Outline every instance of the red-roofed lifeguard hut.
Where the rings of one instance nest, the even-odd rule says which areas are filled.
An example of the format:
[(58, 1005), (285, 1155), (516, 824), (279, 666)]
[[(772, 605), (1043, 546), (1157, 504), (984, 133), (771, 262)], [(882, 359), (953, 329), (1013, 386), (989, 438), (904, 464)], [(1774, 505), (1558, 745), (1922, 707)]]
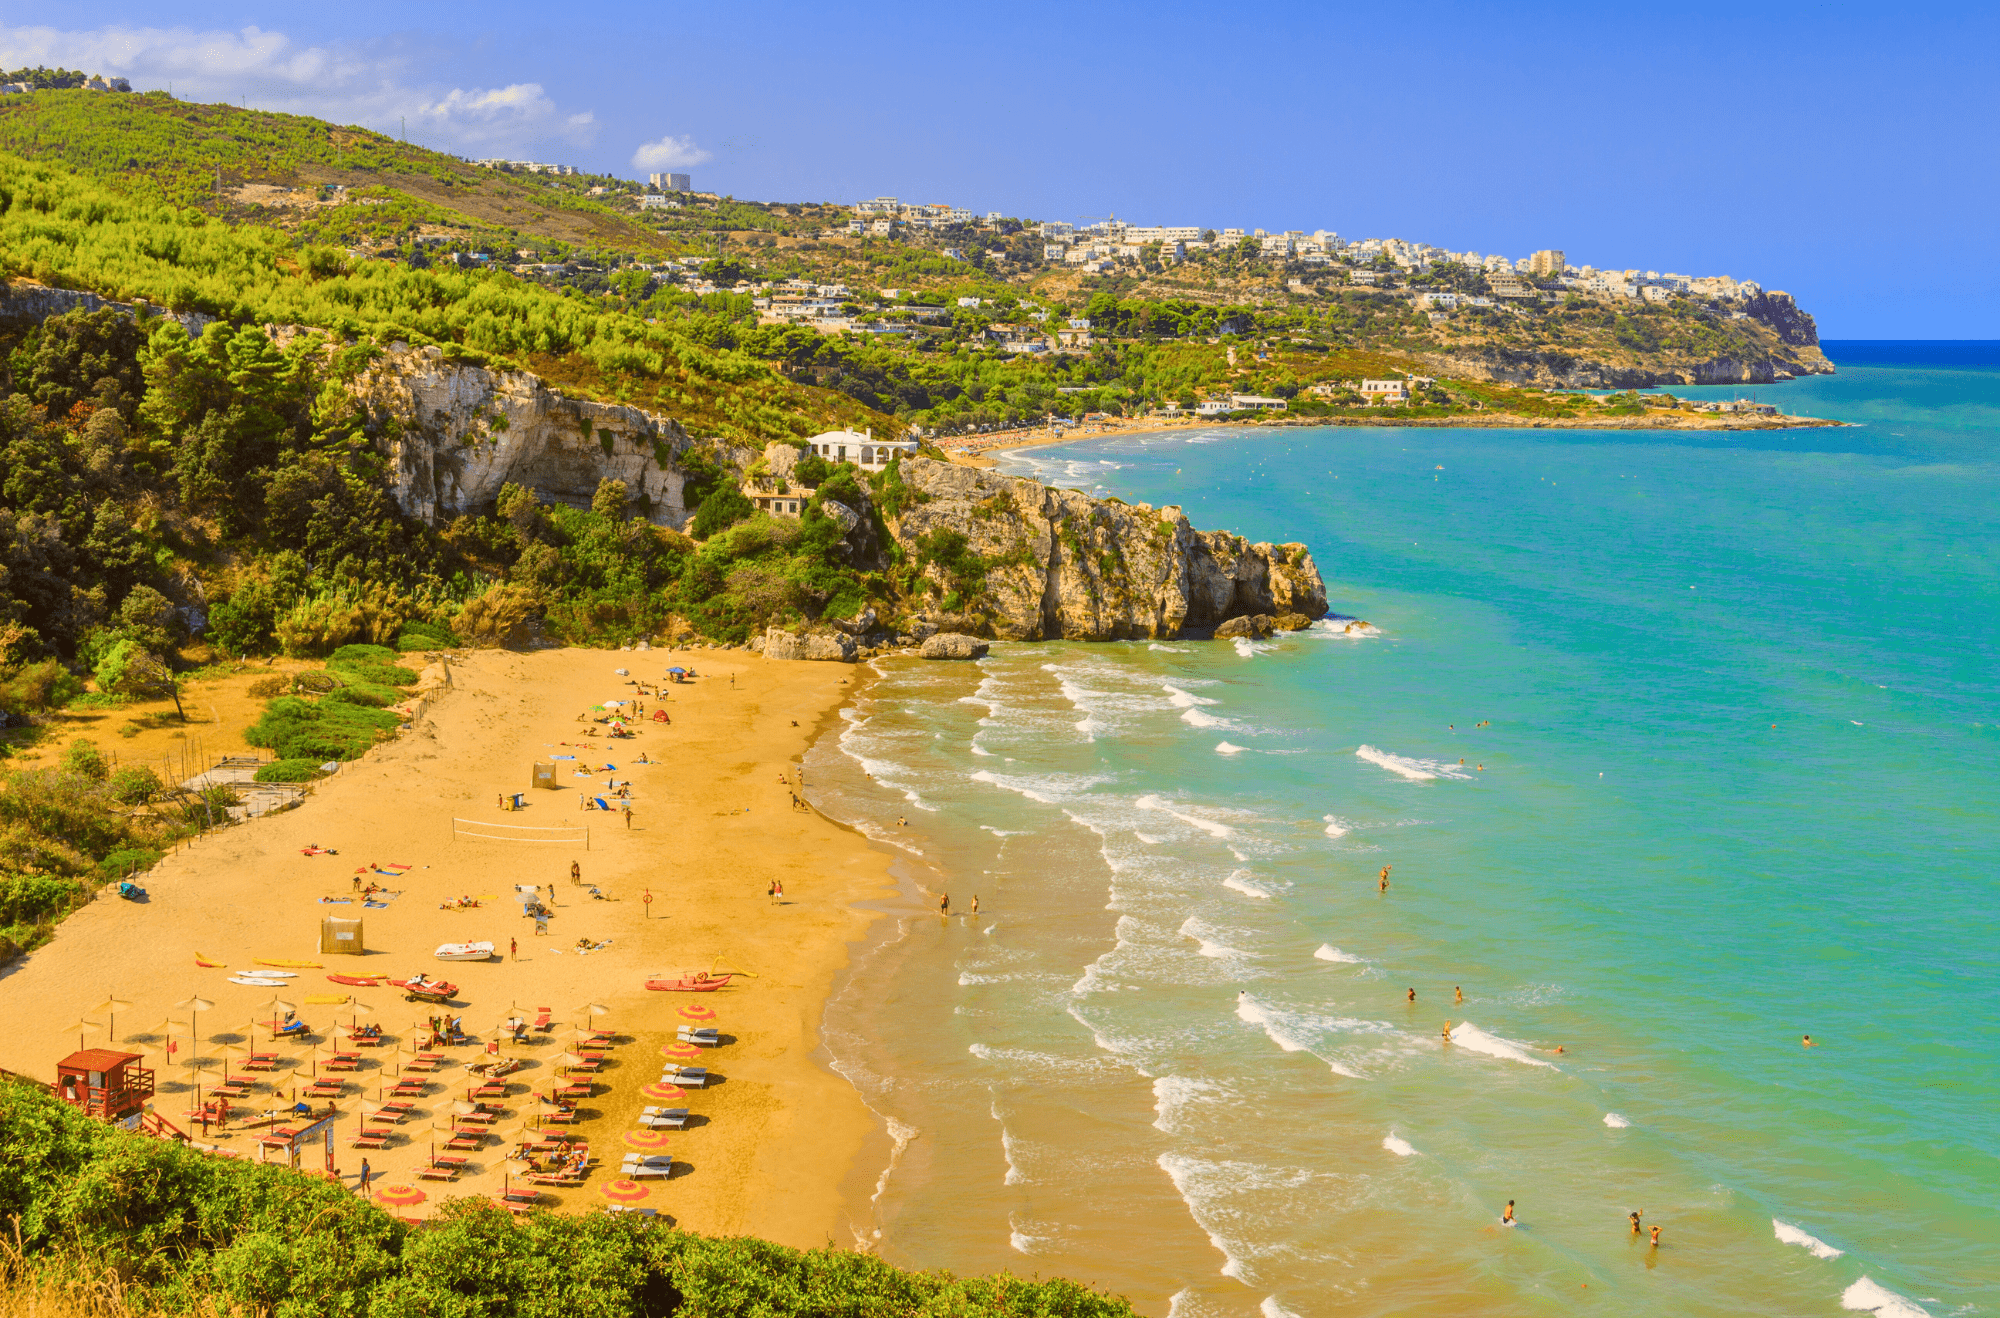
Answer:
[(139, 1065), (141, 1055), (102, 1049), (86, 1049), (75, 1052), (58, 1064), (54, 1092), (58, 1098), (88, 1114), (107, 1121), (123, 1123), (137, 1118), (154, 1094), (154, 1071)]

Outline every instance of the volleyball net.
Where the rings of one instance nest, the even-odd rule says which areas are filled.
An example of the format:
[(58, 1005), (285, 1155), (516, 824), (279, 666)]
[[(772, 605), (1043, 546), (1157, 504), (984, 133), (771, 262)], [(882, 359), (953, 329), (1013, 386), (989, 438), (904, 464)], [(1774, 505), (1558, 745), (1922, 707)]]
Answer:
[(585, 851), (589, 850), (589, 827), (582, 825), (554, 826), (523, 826), (454, 818), (452, 824), (454, 842), (460, 838), (514, 842), (550, 842), (574, 845), (580, 843)]

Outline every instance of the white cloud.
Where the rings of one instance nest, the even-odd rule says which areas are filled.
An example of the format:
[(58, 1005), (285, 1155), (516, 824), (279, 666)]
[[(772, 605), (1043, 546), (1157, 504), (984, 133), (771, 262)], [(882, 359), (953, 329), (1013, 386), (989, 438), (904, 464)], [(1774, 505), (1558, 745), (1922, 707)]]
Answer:
[[(140, 89), (168, 88), (183, 99), (227, 101), (369, 127), (392, 135), (402, 132), (432, 147), (470, 154), (493, 150), (518, 154), (531, 143), (557, 138), (585, 147), (595, 141), (599, 125), (589, 111), (565, 115), (539, 83), (518, 83), (496, 88), (463, 88), (416, 84), (405, 77), (412, 60), (394, 43), (347, 43), (325, 46), (301, 46), (283, 33), (248, 27), (237, 31), (113, 26), (90, 30), (0, 26), (0, 67), (50, 65), (131, 78)], [(421, 62), (433, 67), (436, 51), (424, 51)]]
[(668, 134), (656, 141), (644, 143), (636, 149), (631, 159), (632, 166), (643, 172), (664, 171), (676, 166), (690, 166), (703, 163), (713, 158), (711, 153), (697, 147), (690, 136), (677, 137)]

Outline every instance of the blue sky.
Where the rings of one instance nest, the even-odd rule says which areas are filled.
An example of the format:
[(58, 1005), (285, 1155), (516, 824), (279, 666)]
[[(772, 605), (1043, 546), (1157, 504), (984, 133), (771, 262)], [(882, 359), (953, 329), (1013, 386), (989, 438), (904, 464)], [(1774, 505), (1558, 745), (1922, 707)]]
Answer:
[(649, 167), (688, 170), (699, 187), (767, 200), (850, 200), (884, 194), (1046, 219), (1114, 214), (1141, 223), (1336, 230), (1345, 237), (1393, 236), (1515, 256), (1553, 245), (1579, 264), (1736, 275), (1793, 292), (1828, 337), (2000, 338), (2000, 277), (1986, 247), (1996, 228), (2000, 23), (1991, 7), (1723, 3), (1643, 6), (1441, 3), (1415, 9), (1341, 4), (1007, 6), (874, 5), (460, 4), (73, 3), (0, 9), (0, 64), (61, 62), (205, 100), (228, 99), (372, 126), (467, 155), (533, 156), (638, 178)]

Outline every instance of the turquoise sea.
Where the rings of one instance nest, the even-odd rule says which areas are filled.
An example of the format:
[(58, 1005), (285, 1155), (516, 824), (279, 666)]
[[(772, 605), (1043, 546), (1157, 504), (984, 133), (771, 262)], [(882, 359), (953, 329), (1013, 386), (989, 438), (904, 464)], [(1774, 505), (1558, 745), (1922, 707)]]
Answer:
[(2000, 1306), (2000, 666), (2000, 345), (1830, 344), (1839, 375), (1756, 390), (1766, 401), (1854, 426), (1732, 435), (1386, 429), (1235, 429), (1098, 439), (1014, 456), (1011, 471), (1187, 512), (1196, 525), (1311, 546), (1341, 620), (1269, 642), (1006, 645), (977, 665), (894, 661), (807, 759), (811, 795), (895, 852), (904, 887), (828, 1011), (828, 1049), (884, 1123), (849, 1189), (854, 1238), (903, 1264), (1070, 1275), (1121, 1291), (1147, 1314), (1964, 1314)]

